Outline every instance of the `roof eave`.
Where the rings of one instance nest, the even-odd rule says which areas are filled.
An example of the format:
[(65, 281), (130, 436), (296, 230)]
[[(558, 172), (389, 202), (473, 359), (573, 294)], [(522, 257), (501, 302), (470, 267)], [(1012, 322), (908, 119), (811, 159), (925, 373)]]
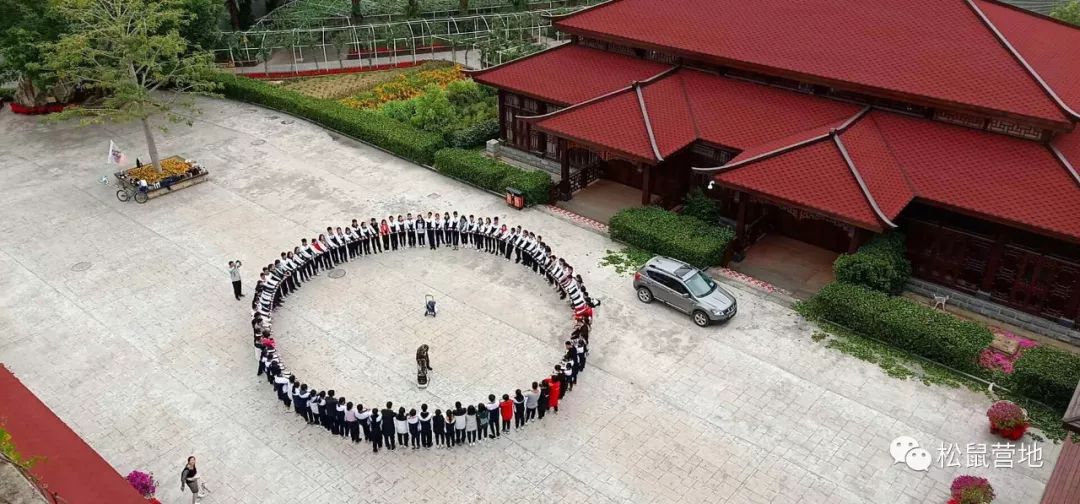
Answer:
[(829, 218), (861, 229), (865, 229), (877, 233), (885, 232), (885, 228), (879, 224), (867, 222), (859, 222), (849, 218), (830, 211), (811, 207), (807, 205), (798, 203), (781, 197), (765, 193), (757, 189), (722, 179), (718, 175), (716, 180), (718, 184), (745, 192), (751, 193), (760, 198), (775, 203), (799, 208), (809, 212), (819, 214)]

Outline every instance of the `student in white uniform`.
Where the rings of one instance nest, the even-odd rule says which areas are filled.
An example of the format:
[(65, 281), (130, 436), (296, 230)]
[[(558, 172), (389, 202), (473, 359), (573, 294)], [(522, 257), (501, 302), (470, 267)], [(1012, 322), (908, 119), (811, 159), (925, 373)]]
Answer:
[(415, 233), (417, 246), (421, 247), (421, 248), (425, 247), (426, 227), (427, 223), (423, 216), (418, 213), (415, 220)]
[(397, 446), (407, 447), (409, 446), (408, 441), (409, 441), (408, 434), (409, 433), (407, 417), (404, 407), (400, 407), (397, 414), (394, 418), (394, 426), (397, 437)]
[(397, 220), (391, 215), (389, 219), (390, 233), (390, 240), (391, 250), (396, 251), (398, 248), (399, 243), (398, 240), (400, 233), (399, 225)]
[(416, 246), (416, 238), (415, 234), (416, 230), (416, 223), (411, 213), (407, 213), (405, 221), (406, 240), (410, 249)]

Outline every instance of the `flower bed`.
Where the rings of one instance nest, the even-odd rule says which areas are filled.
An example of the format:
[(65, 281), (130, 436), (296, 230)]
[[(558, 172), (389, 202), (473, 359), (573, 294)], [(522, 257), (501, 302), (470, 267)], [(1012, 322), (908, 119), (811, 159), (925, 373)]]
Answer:
[(148, 499), (153, 498), (156, 492), (157, 483), (151, 474), (135, 470), (126, 475), (126, 479), (139, 494)]
[(951, 497), (948, 504), (989, 504), (994, 500), (995, 496), (994, 492), (988, 481), (984, 478), (967, 475), (962, 475), (955, 478), (951, 485)]
[(1015, 362), (1020, 359), (1026, 349), (1034, 348), (1038, 344), (1034, 341), (1014, 334), (1010, 332), (1000, 333), (1000, 337), (1016, 343), (1017, 349), (1016, 353), (1009, 354), (1001, 351), (991, 346), (984, 349), (979, 355), (979, 364), (982, 368), (992, 371), (1001, 372), (1005, 374), (1013, 374)]
[(423, 132), (373, 111), (352, 109), (332, 100), (322, 100), (252, 79), (221, 73), (217, 78), (223, 85), (222, 93), (229, 98), (265, 106), (301, 117), (354, 138), (367, 142), (405, 158), (424, 164), (431, 163), (437, 150), (445, 146), (442, 136)]
[(70, 105), (64, 104), (49, 104), (32, 107), (27, 107), (13, 101), (10, 106), (13, 113), (25, 115), (41, 115), (61, 112), (66, 107)]
[(1019, 440), (1025, 433), (1029, 425), (1026, 412), (1021, 407), (1010, 401), (996, 401), (988, 410), (986, 414), (990, 422), (990, 429), (992, 433), (997, 434), (1007, 439), (1014, 440)]
[(452, 82), (466, 78), (459, 65), (454, 67), (439, 68), (412, 73), (402, 74), (392, 81), (378, 85), (369, 91), (341, 100), (342, 104), (355, 109), (373, 109), (389, 101), (406, 100), (422, 94), (427, 86), (433, 85), (444, 88)]

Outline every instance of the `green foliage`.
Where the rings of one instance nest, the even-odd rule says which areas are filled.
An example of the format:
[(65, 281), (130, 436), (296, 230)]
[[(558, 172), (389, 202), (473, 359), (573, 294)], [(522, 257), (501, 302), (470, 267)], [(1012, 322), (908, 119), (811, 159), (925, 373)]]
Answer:
[(187, 13), (178, 29), (181, 36), (188, 42), (189, 46), (194, 49), (209, 50), (219, 47), (222, 37), (220, 26), (226, 15), (225, 3), (220, 0), (177, 0), (181, 9)]
[(397, 100), (384, 103), (379, 108), (379, 112), (386, 116), (404, 123), (410, 123), (412, 118), (416, 111), (416, 102), (413, 100)]
[(834, 271), (836, 279), (841, 282), (859, 285), (883, 292), (892, 293), (900, 293), (911, 274), (911, 263), (906, 259), (904, 235), (896, 232), (876, 236), (853, 254), (842, 254), (834, 261)]
[(615, 239), (636, 247), (684, 261), (698, 267), (707, 267), (721, 264), (727, 249), (734, 238), (734, 232), (728, 227), (710, 225), (694, 217), (676, 214), (656, 207), (623, 209), (609, 220), (610, 235)]
[(685, 196), (683, 214), (693, 217), (707, 223), (714, 224), (718, 222), (720, 215), (719, 209), (715, 201), (705, 195), (703, 190), (699, 187), (695, 187)]
[(47, 45), (58, 40), (61, 34), (67, 30), (67, 23), (47, 1), (0, 0), (0, 83), (19, 80), (23, 92), (20, 101), (22, 105), (31, 106), (43, 104), (49, 87), (55, 84), (55, 79), (50, 76), (42, 64), (44, 50)]
[(444, 149), (436, 153), (434, 166), (440, 173), (472, 184), (478, 187), (494, 191), (506, 190), (502, 182), (513, 167), (470, 151), (459, 149)]
[(1080, 0), (1069, 0), (1056, 6), (1056, 7), (1049, 12), (1051, 16), (1063, 21), (1076, 25), (1080, 25)]
[(0, 427), (0, 452), (5, 458), (24, 470), (30, 470), (34, 464), (40, 460), (40, 457), (35, 457), (27, 458), (21, 455), (17, 450), (12, 441), (10, 433)]
[(978, 353), (990, 344), (992, 336), (989, 330), (977, 323), (960, 320), (950, 315), (901, 297), (895, 297), (856, 285), (834, 282), (824, 287), (810, 302), (815, 314), (825, 319), (939, 363), (976, 375), (985, 373), (977, 364)]
[(1043, 345), (1025, 351), (1015, 364), (1013, 374), (1008, 377), (1007, 386), (1019, 393), (1063, 410), (1067, 407), (1074, 391), (1080, 382), (1080, 356), (1066, 351)]
[(230, 98), (266, 106), (305, 118), (323, 126), (380, 147), (408, 159), (425, 164), (432, 163), (436, 151), (445, 146), (441, 136), (424, 132), (375, 111), (353, 109), (333, 100), (325, 100), (311, 97), (255, 80), (222, 73), (216, 79), (223, 84), (223, 94)]
[(0, 87), (0, 101), (6, 101), (10, 102), (14, 99), (15, 89), (8, 87)]
[(633, 247), (626, 247), (619, 251), (606, 250), (605, 255), (600, 262), (600, 266), (609, 266), (614, 268), (617, 274), (622, 275), (629, 275), (634, 273), (640, 269), (652, 256), (650, 252)]
[(527, 206), (547, 203), (551, 182), (550, 176), (542, 172), (522, 170), (484, 156), (476, 152), (462, 149), (449, 148), (436, 152), (434, 166), (440, 173), (472, 184), (481, 188), (502, 193), (509, 187), (520, 190), (524, 195)]
[(499, 124), (497, 119), (490, 119), (451, 132), (449, 136), (449, 142), (451, 146), (461, 148), (471, 148), (483, 146), (487, 141), (498, 137), (499, 133)]
[(545, 204), (549, 202), (552, 183), (550, 176), (541, 171), (527, 170), (513, 168), (501, 184), (506, 188), (515, 188), (523, 193), (527, 206), (539, 204)]
[[(207, 54), (188, 54), (188, 44), (174, 28), (184, 23), (185, 15), (176, 1), (158, 2), (147, 0), (57, 0), (54, 5), (71, 27), (56, 43), (48, 45), (45, 54), (46, 67), (61, 80), (79, 83), (102, 98), (57, 114), (59, 120), (78, 115), (84, 118), (84, 123), (119, 122), (135, 119), (142, 120), (156, 113), (163, 113), (170, 121), (190, 123), (190, 118), (177, 111), (180, 107), (189, 112), (196, 112), (191, 102), (182, 98), (184, 93), (209, 94), (216, 86), (211, 77), (213, 66)], [(178, 92), (165, 97), (154, 92), (164, 87)]]
[(414, 112), (409, 122), (415, 127), (424, 131), (433, 132), (445, 135), (459, 120), (456, 110), (450, 102), (446, 91), (437, 85), (431, 85), (426, 88), (424, 93), (413, 99), (414, 103)]

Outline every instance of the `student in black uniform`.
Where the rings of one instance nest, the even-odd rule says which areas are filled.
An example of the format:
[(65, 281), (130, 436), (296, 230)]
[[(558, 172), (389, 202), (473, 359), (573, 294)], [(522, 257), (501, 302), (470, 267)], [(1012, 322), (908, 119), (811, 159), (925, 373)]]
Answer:
[(417, 245), (422, 248), (425, 246), (425, 241), (427, 221), (418, 213), (415, 220)]
[(521, 390), (522, 389), (516, 389), (513, 399), (515, 430), (519, 429), (525, 425), (526, 405), (525, 407), (526, 400)]
[(437, 245), (436, 242), (436, 227), (438, 224), (437, 214), (433, 219), (432, 212), (428, 212), (425, 221), (426, 232), (428, 245), (431, 250), (435, 250)]
[(427, 404), (422, 404), (420, 414), (419, 412), (420, 435), (420, 439), (422, 447), (427, 448), (431, 448), (432, 444), (432, 425), (433, 419), (431, 414), (428, 410)]
[(446, 420), (441, 409), (436, 409), (431, 423), (432, 431), (434, 435), (434, 445), (441, 448), (444, 444), (446, 438), (445, 434), (446, 424)]
[(383, 439), (383, 445), (392, 451), (396, 449), (395, 438), (395, 430), (394, 419), (396, 415), (392, 408), (392, 403), (388, 401), (387, 406), (388, 407), (380, 412), (381, 420), (381, 424), (380, 428)]
[(460, 236), (459, 219), (456, 211), (454, 211), (452, 216), (449, 220), (450, 238), (450, 242), (452, 245), (453, 250), (457, 250), (459, 245)]
[(420, 443), (421, 439), (419, 415), (415, 409), (411, 409), (407, 416), (407, 422), (409, 433), (411, 446), (413, 450), (420, 449)]
[(356, 415), (357, 413), (352, 402), (347, 402), (344, 419), (347, 434), (353, 443), (358, 443), (360, 440), (360, 431)]
[(401, 249), (405, 249), (407, 245), (406, 236), (408, 234), (406, 228), (406, 223), (402, 215), (397, 215), (398, 231), (398, 239), (399, 245)]
[(368, 421), (368, 431), (372, 433), (368, 439), (372, 444), (373, 448), (373, 452), (377, 453), (382, 445), (383, 437), (381, 433), (382, 425), (381, 412), (376, 408), (372, 408)]
[(372, 249), (372, 253), (379, 253), (383, 251), (382, 243), (380, 237), (379, 229), (379, 225), (375, 218), (371, 218), (369, 222), (369, 228), (372, 233), (372, 238), (371, 243)]
[(337, 429), (337, 434), (342, 437), (348, 436), (347, 427), (345, 423), (345, 415), (347, 407), (345, 397), (339, 397), (336, 405), (335, 412), (335, 421)]
[(398, 248), (398, 238), (399, 234), (398, 221), (392, 216), (390, 216), (389, 220), (390, 234), (390, 240), (391, 250), (396, 251)]
[(447, 448), (451, 448), (455, 445), (456, 435), (456, 430), (455, 426), (456, 422), (452, 409), (448, 408), (446, 412), (445, 427), (445, 445)]
[(416, 243), (415, 238), (415, 220), (411, 213), (407, 213), (405, 221), (405, 232), (406, 234), (405, 239), (407, 243), (409, 248), (415, 247)]

